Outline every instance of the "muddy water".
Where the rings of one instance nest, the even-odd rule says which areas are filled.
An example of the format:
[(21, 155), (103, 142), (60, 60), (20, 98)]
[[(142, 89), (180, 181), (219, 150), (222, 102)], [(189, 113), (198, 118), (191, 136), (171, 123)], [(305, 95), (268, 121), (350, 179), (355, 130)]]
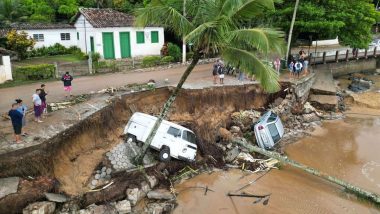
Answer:
[[(289, 167), (279, 170), (273, 170), (256, 183), (245, 189), (245, 192), (257, 194), (272, 194), (268, 205), (258, 204), (251, 204), (255, 200), (251, 198), (230, 198), (225, 195), (229, 192), (235, 190), (252, 180), (258, 177), (258, 175), (251, 175), (242, 178), (242, 173), (238, 170), (218, 172), (209, 175), (204, 174), (176, 186), (178, 191), (182, 191), (178, 196), (179, 205), (174, 213), (310, 213), (380, 213), (380, 211), (367, 202), (359, 202), (354, 196), (344, 193), (340, 187), (333, 185), (315, 177)], [(310, 136), (287, 147), (286, 153), (293, 159), (345, 180), (361, 187), (380, 194), (380, 117), (359, 116), (355, 114), (348, 114), (351, 116), (342, 121), (326, 122)], [(204, 190), (189, 188), (195, 186), (207, 186), (215, 191), (204, 195)], [(363, 112), (363, 109), (356, 109), (356, 113)], [(380, 115), (378, 111), (370, 113)]]

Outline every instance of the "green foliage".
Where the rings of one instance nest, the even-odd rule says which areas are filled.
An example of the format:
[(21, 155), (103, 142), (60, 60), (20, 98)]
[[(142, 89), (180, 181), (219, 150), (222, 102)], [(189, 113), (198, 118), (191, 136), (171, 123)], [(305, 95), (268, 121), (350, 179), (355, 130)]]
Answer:
[[(186, 12), (187, 16), (183, 16), (182, 9), (183, 0), (152, 0), (150, 4), (144, 8), (137, 9), (136, 14), (136, 25), (140, 27), (151, 26), (163, 26), (167, 30), (171, 31), (179, 38), (184, 38), (188, 43), (192, 43), (192, 48), (194, 53), (193, 62), (197, 62), (200, 55), (209, 55), (218, 54), (226, 61), (232, 65), (238, 66), (243, 70), (251, 74), (254, 74), (266, 91), (273, 92), (279, 90), (278, 76), (273, 68), (261, 61), (274, 53), (283, 54), (284, 50), (284, 44), (283, 33), (274, 29), (266, 28), (259, 28), (251, 24), (252, 20), (262, 17), (262, 15), (274, 10), (274, 5), (273, 0), (198, 0), (186, 1)], [(175, 56), (169, 54), (177, 60), (180, 58), (180, 53)]]
[(168, 43), (168, 55), (173, 57), (176, 62), (180, 61), (181, 59), (182, 54), (181, 51), (180, 47), (177, 45), (172, 43)]
[(160, 61), (161, 57), (159, 56), (147, 56), (143, 58), (142, 62), (142, 66), (145, 67), (150, 67), (155, 66), (160, 64)]
[(13, 31), (8, 32), (7, 37), (6, 35), (7, 39), (6, 45), (8, 49), (14, 51), (18, 53), (19, 60), (20, 59), (25, 59), (27, 55), (27, 50), (33, 47), (35, 43), (34, 40), (29, 38), (27, 33), (22, 31), (22, 32), (19, 33), (15, 30), (11, 30)]
[(93, 63), (97, 63), (98, 62), (100, 58), (100, 54), (96, 52), (96, 53), (91, 52), (91, 58)]
[[(380, 13), (376, 11), (372, 0), (333, 0), (301, 0), (299, 6), (293, 33), (293, 40), (302, 35), (306, 40), (309, 35), (313, 36), (313, 40), (330, 39), (338, 36), (343, 45), (348, 45), (352, 47), (362, 48), (366, 48), (372, 39), (372, 34), (371, 29), (372, 27), (380, 17)], [(267, 14), (262, 20), (266, 20), (261, 24), (266, 25), (273, 25), (282, 29), (287, 32), (289, 32), (290, 24), (293, 13), (294, 5), (295, 4), (293, 0), (286, 0), (282, 3), (278, 4), (278, 8), (277, 10)]]
[(160, 64), (169, 64), (169, 63), (174, 61), (174, 57), (170, 56), (164, 56), (164, 57), (160, 59)]
[(28, 52), (28, 57), (33, 57), (50, 56), (61, 55), (70, 54), (74, 54), (80, 56), (81, 56), (82, 53), (80, 49), (76, 46), (72, 46), (68, 48), (67, 48), (62, 45), (58, 43), (57, 43), (52, 46), (47, 47), (35, 48)]
[(33, 65), (16, 67), (14, 71), (16, 81), (17, 80), (38, 80), (54, 78), (55, 74), (55, 66), (50, 64), (39, 64), (37, 65)]

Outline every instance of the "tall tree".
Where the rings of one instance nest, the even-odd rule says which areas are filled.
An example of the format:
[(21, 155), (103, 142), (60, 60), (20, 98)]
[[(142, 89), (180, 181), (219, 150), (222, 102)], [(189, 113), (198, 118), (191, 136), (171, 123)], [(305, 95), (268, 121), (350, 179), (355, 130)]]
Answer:
[(184, 37), (186, 41), (193, 44), (194, 55), (192, 61), (183, 74), (177, 86), (165, 104), (143, 148), (143, 153), (135, 159), (137, 163), (141, 163), (144, 156), (163, 119), (166, 118), (167, 114), (179, 91), (189, 75), (199, 60), (202, 54), (218, 54), (231, 64), (240, 66), (241, 70), (255, 75), (260, 82), (263, 88), (269, 92), (273, 92), (279, 90), (278, 76), (272, 67), (262, 61), (259, 56), (266, 56), (270, 53), (276, 52), (283, 54), (284, 49), (283, 38), (283, 33), (273, 29), (265, 28), (249, 28), (243, 27), (243, 24), (248, 22), (266, 10), (274, 10), (274, 4), (272, 0), (199, 0), (187, 1), (186, 8), (186, 16), (183, 16), (179, 8), (182, 8), (183, 0), (152, 0), (149, 5), (136, 11), (136, 25), (142, 27), (152, 25), (162, 26), (173, 32), (180, 38)]
[[(372, 38), (371, 27), (378, 21), (380, 21), (380, 16), (379, 12), (375, 10), (375, 6), (372, 0), (333, 0), (302, 0), (299, 5), (297, 16), (294, 26), (293, 35), (293, 41), (300, 36), (306, 38), (310, 35), (313, 35), (313, 38), (322, 39), (330, 39), (339, 36), (341, 43), (347, 45), (358, 48), (367, 48)], [(285, 32), (289, 32), (294, 6), (294, 0), (284, 0), (285, 2), (277, 4), (277, 10), (266, 14), (266, 18), (263, 20), (274, 25), (274, 26), (282, 28)]]
[(291, 43), (293, 30), (294, 25), (295, 21), (298, 8), (299, 2), (299, 0), (296, 0), (295, 7), (294, 5), (294, 10), (291, 23), (289, 32), (288, 36), (288, 40), (286, 53), (285, 58), (287, 63), (287, 59), (289, 55)]

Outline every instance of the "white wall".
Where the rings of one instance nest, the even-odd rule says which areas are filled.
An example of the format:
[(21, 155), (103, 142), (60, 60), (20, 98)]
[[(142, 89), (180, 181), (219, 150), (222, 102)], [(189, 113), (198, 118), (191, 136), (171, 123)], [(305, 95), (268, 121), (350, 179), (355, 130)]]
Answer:
[[(19, 30), (19, 32), (23, 31), (27, 33), (32, 38), (33, 38), (33, 34), (43, 34), (44, 36), (44, 41), (38, 42), (35, 43), (35, 48), (39, 48), (44, 46), (46, 47), (54, 45), (56, 43), (58, 43), (66, 47), (75, 46), (77, 43), (76, 29), (72, 28), (73, 29), (69, 28), (70, 29), (48, 29), (28, 30)], [(61, 33), (70, 33), (70, 40), (61, 40)]]
[(0, 84), (3, 83), (8, 80), (12, 80), (13, 79), (12, 77), (11, 64), (10, 57), (8, 56), (2, 56), (2, 64), (0, 64)]
[(337, 45), (339, 45), (339, 41), (337, 36), (336, 39), (326, 40), (324, 40), (312, 41), (312, 46), (317, 46), (315, 45), (322, 46)]
[[(115, 56), (116, 60), (121, 58), (120, 42), (119, 33), (122, 32), (130, 32), (130, 37), (131, 53), (132, 57), (144, 56), (151, 55), (159, 55), (162, 47), (164, 43), (164, 29), (159, 27), (149, 27), (142, 29), (131, 27), (121, 27), (99, 28), (93, 28), (91, 24), (81, 15), (77, 20), (74, 26), (75, 26), (81, 38), (77, 41), (77, 45), (82, 51), (86, 53), (86, 43), (87, 45), (87, 53), (91, 51), (90, 40), (91, 35), (94, 39), (94, 44), (95, 52), (99, 53), (103, 58), (103, 51), (102, 32), (113, 32), (114, 40), (114, 44)], [(145, 44), (137, 44), (136, 39), (136, 31), (145, 31)], [(151, 31), (158, 31), (159, 35), (159, 43), (151, 43)]]

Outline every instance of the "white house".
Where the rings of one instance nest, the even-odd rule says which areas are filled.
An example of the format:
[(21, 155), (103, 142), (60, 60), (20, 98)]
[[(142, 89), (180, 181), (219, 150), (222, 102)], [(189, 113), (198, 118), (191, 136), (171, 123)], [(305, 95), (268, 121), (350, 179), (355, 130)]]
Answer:
[(32, 38), (36, 41), (35, 48), (39, 48), (44, 46), (46, 47), (54, 45), (56, 42), (66, 47), (75, 46), (79, 43), (78, 42), (76, 36), (76, 31), (75, 26), (68, 24), (54, 23), (56, 24), (50, 23), (37, 23), (33, 24), (29, 23), (23, 23), (19, 24), (12, 24), (10, 29), (15, 29), (18, 31), (23, 31), (27, 33)]
[(164, 42), (164, 29), (161, 27), (155, 27), (137, 28), (133, 26), (134, 18), (133, 16), (110, 9), (80, 8), (79, 11), (74, 20), (74, 25), (77, 31), (78, 45), (82, 51), (86, 53), (90, 52), (96, 52), (106, 59), (115, 59), (151, 55), (159, 55)]
[(161, 27), (155, 27), (137, 28), (133, 26), (134, 21), (134, 17), (130, 15), (110, 9), (80, 8), (74, 19), (73, 24), (64, 24), (58, 23), (54, 24), (46, 23), (28, 24), (30, 23), (13, 24), (10, 29), (0, 29), (0, 34), (6, 35), (7, 30), (14, 29), (27, 32), (30, 37), (36, 40), (35, 48), (51, 46), (58, 43), (66, 47), (77, 46), (85, 53), (96, 52), (100, 54), (102, 58), (109, 59), (116, 59), (150, 55), (160, 55), (161, 48), (164, 44), (164, 29)]

